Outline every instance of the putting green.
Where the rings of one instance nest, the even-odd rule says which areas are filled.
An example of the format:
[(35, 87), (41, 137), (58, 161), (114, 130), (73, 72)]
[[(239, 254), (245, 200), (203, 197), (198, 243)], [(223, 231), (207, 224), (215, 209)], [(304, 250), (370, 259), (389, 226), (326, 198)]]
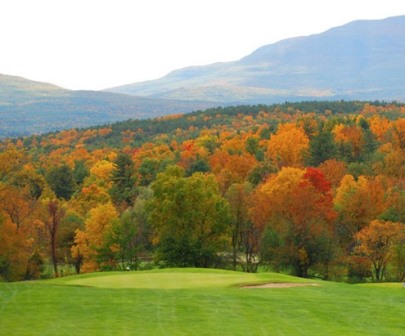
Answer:
[(259, 280), (254, 274), (243, 274), (243, 276), (236, 274), (213, 274), (187, 273), (175, 273), (137, 273), (121, 274), (107, 275), (100, 277), (78, 279), (66, 281), (66, 285), (73, 285), (88, 286), (102, 288), (123, 288), (166, 289), (221, 287), (231, 286), (246, 283), (256, 282)]
[(271, 282), (296, 282), (297, 278), (290, 279), (288, 276), (280, 276), (259, 274), (243, 273), (239, 272), (211, 270), (210, 273), (198, 270), (182, 269), (167, 270), (122, 273), (105, 273), (98, 275), (86, 277), (77, 277), (61, 279), (65, 285), (84, 286), (102, 288), (128, 288), (151, 289), (177, 289), (233, 287), (252, 284), (261, 284)]

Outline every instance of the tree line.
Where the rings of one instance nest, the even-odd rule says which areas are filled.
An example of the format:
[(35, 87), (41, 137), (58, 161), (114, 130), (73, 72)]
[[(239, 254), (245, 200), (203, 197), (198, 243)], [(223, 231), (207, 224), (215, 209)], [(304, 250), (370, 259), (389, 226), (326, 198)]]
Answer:
[(51, 264), (54, 277), (73, 271), (77, 272), (148, 267), (142, 260), (152, 260), (157, 267), (216, 267), (256, 272), (260, 265), (304, 277), (315, 276), (327, 279), (361, 281), (366, 279), (403, 281), (405, 275), (405, 107), (400, 104), (354, 102), (309, 102), (269, 106), (246, 106), (211, 109), (184, 115), (173, 115), (146, 121), (130, 121), (97, 128), (71, 130), (20, 139), (8, 139), (0, 144), (0, 277), (5, 280), (33, 279), (47, 276), (45, 265)]

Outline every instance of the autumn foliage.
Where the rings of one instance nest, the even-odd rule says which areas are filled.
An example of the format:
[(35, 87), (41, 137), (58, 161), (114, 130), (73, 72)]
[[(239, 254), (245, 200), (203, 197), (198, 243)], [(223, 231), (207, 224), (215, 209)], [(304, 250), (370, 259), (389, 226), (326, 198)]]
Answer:
[(348, 102), (333, 102), (227, 107), (150, 120), (134, 120), (93, 129), (73, 130), (18, 139), (5, 139), (0, 144), (0, 278), (7, 281), (64, 275), (68, 273), (144, 267), (142, 259), (162, 266), (223, 267), (255, 272), (260, 264), (304, 277), (315, 276), (324, 278), (362, 280), (371, 276), (376, 280), (403, 280), (405, 275), (405, 108), (399, 104)]

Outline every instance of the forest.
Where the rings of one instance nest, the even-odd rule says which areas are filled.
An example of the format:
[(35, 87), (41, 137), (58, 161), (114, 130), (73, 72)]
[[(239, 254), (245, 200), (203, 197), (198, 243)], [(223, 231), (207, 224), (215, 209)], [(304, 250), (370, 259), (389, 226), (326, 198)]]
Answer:
[(135, 270), (159, 267), (209, 267), (257, 272), (260, 267), (300, 276), (352, 282), (405, 280), (405, 105), (397, 103), (348, 101), (314, 102), (267, 105), (220, 107), (186, 114), (179, 114), (144, 120), (131, 120), (114, 124), (3, 140), (0, 144), (0, 281), (13, 281), (65, 276), (69, 274), (113, 270)]

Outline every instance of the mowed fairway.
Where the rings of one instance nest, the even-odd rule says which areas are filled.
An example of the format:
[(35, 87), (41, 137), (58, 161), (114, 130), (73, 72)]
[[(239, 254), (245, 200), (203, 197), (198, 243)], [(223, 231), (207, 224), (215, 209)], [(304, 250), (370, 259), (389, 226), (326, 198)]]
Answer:
[[(119, 273), (100, 273), (62, 278), (53, 280), (18, 283), (0, 283), (0, 335), (290, 335), (405, 335), (405, 291), (400, 284), (387, 286), (359, 285), (305, 280), (273, 273), (246, 274), (237, 272), (197, 269), (172, 269), (166, 270)], [(271, 283), (272, 282), (298, 282), (318, 285), (286, 288), (241, 288), (242, 285)]]

